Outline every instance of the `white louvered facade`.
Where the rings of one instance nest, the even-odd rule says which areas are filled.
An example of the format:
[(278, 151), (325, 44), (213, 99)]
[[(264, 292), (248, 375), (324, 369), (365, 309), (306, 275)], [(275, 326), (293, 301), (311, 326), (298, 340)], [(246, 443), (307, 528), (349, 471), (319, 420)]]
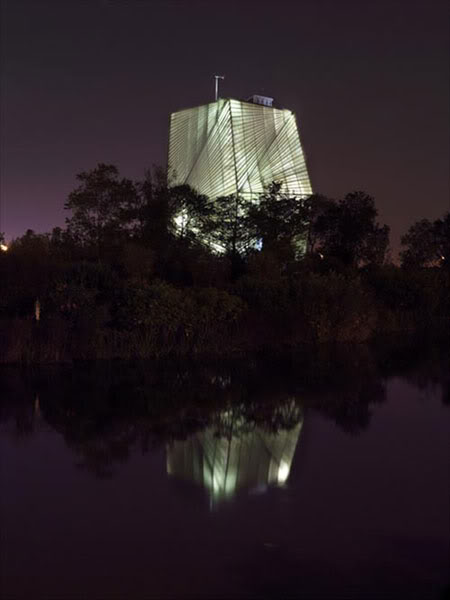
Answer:
[(171, 115), (168, 166), (171, 185), (187, 184), (212, 199), (237, 193), (245, 198), (256, 200), (268, 185), (274, 181), (282, 183), (282, 192), (300, 197), (309, 196), (312, 192), (295, 116), (291, 111), (260, 104), (232, 99), (221, 99), (209, 104), (176, 112)]

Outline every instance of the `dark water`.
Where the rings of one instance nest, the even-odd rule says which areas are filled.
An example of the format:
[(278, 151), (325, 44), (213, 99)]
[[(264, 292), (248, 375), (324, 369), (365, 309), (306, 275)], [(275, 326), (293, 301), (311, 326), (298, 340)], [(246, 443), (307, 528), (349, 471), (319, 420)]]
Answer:
[(0, 481), (1, 485), (1, 593), (3, 598), (401, 598), (443, 598), (448, 591), (449, 543), (449, 442), (450, 420), (448, 362), (438, 353), (421, 361), (381, 357), (359, 351), (287, 365), (255, 364), (201, 367), (143, 365), (127, 368), (115, 366), (42, 369), (30, 373), (11, 368), (1, 371)]

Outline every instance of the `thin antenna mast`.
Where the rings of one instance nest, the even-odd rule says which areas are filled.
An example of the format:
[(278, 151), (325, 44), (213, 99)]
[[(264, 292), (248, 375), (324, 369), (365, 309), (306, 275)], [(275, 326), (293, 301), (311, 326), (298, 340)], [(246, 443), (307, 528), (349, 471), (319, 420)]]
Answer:
[(219, 85), (219, 80), (224, 80), (225, 78), (224, 76), (218, 75), (214, 75), (215, 81), (215, 101), (219, 100), (218, 99)]

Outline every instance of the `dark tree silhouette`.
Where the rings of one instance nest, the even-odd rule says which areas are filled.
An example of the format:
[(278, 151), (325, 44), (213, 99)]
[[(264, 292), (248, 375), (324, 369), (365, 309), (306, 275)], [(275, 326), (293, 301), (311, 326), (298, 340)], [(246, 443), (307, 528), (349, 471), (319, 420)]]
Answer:
[(250, 218), (258, 236), (262, 241), (263, 249), (268, 249), (285, 254), (290, 250), (293, 256), (298, 257), (305, 253), (306, 247), (309, 217), (309, 201), (287, 195), (283, 193), (281, 184), (274, 182), (267, 187), (258, 204), (251, 207), (250, 212)]
[(323, 255), (339, 259), (344, 265), (357, 266), (370, 263), (381, 264), (385, 261), (389, 243), (389, 227), (385, 225), (381, 227), (375, 222), (378, 214), (372, 197), (361, 191), (357, 191), (348, 194), (340, 201), (331, 203), (317, 218), (314, 224), (314, 235), (321, 239), (318, 248)]
[(70, 194), (64, 208), (72, 211), (72, 216), (66, 220), (68, 233), (81, 245), (95, 247), (99, 255), (103, 247), (113, 244), (130, 234), (130, 217), (133, 213), (138, 201), (138, 197), (136, 187), (132, 181), (124, 178), (120, 179), (117, 167), (101, 163), (91, 171), (81, 173), (76, 177), (82, 184)]
[[(30, 363), (97, 358), (137, 358), (197, 355), (224, 356), (267, 348), (274, 352), (301, 347), (305, 342), (365, 341), (379, 334), (434, 327), (443, 332), (448, 324), (450, 281), (446, 269), (404, 269), (385, 263), (389, 228), (378, 225), (374, 199), (362, 192), (354, 192), (337, 201), (317, 195), (304, 199), (292, 198), (276, 183), (270, 185), (257, 203), (234, 195), (210, 200), (187, 185), (172, 186), (164, 169), (153, 168), (140, 183), (122, 178), (114, 165), (99, 164), (96, 168), (78, 175), (79, 185), (69, 196), (65, 207), (72, 212), (65, 228), (54, 228), (50, 234), (37, 234), (31, 230), (10, 244), (8, 252), (0, 252), (0, 361)], [(421, 222), (406, 234), (405, 264), (448, 264), (449, 249), (449, 215), (433, 223)], [(39, 304), (39, 324), (35, 314)], [(309, 256), (302, 257), (306, 246)]]
[(137, 237), (147, 244), (159, 249), (166, 246), (174, 237), (188, 241), (196, 241), (197, 237), (202, 237), (203, 232), (207, 226), (207, 221), (212, 212), (212, 205), (207, 197), (198, 193), (188, 185), (170, 186), (164, 171), (155, 167), (152, 171), (147, 171), (144, 180), (137, 185), (138, 191), (138, 205), (134, 213), (130, 215), (130, 219), (136, 222), (135, 232)]
[(335, 203), (335, 201), (320, 194), (313, 194), (304, 202), (308, 210), (308, 225), (307, 250), (309, 254), (314, 254), (320, 246), (321, 242), (321, 230), (318, 226), (318, 222), (321, 218)]
[(253, 203), (238, 195), (232, 195), (217, 198), (212, 204), (213, 210), (209, 217), (208, 226), (206, 230), (204, 239), (212, 250), (224, 253), (230, 258), (232, 277), (236, 277), (240, 270), (243, 258), (246, 254), (257, 242), (257, 234), (249, 214)]
[(413, 224), (405, 235), (401, 237), (401, 242), (405, 249), (401, 253), (401, 257), (402, 265), (406, 267), (440, 266), (441, 265), (448, 269), (450, 266), (450, 213), (446, 213), (442, 218), (431, 222), (427, 219), (420, 220)]

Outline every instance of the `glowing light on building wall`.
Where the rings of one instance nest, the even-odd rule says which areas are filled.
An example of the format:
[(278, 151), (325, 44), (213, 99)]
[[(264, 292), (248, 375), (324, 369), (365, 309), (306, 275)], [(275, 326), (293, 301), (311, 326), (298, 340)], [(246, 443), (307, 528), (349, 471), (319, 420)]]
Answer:
[(4, 252), (8, 251), (8, 247), (7, 245), (2, 243), (1, 245), (0, 243), (0, 250)]
[(170, 185), (188, 184), (199, 192), (212, 199), (237, 193), (247, 199), (256, 200), (267, 185), (275, 181), (282, 183), (282, 192), (304, 198), (312, 193), (303, 150), (301, 145), (295, 116), (290, 110), (274, 108), (270, 105), (229, 99), (220, 99), (213, 103), (172, 113), (170, 121), (169, 156), (168, 164)]

